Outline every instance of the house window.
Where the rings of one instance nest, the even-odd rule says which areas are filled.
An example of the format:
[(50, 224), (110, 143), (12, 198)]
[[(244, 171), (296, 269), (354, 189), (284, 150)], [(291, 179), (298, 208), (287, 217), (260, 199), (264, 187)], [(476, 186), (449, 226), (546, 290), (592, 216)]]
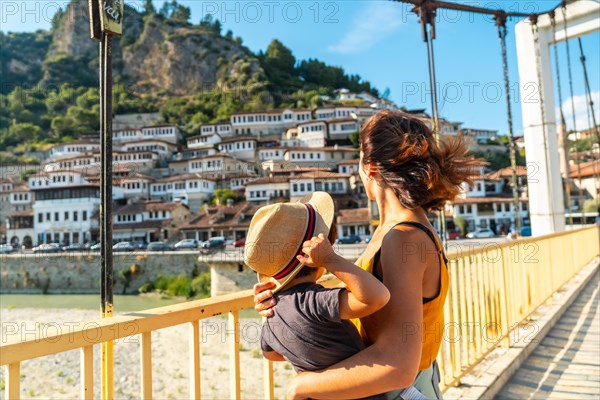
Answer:
[(46, 219), (47, 221), (51, 221), (51, 214), (52, 213), (48, 212), (46, 214)]
[(59, 212), (55, 212), (54, 218), (55, 216), (55, 221), (59, 221)]
[(308, 191), (312, 191), (312, 185), (311, 183), (307, 183), (307, 189)]
[(38, 223), (42, 223), (43, 221), (43, 215), (42, 213), (38, 213)]
[(87, 221), (87, 211), (83, 211), (82, 214), (82, 219), (83, 221)]
[(69, 220), (69, 213), (70, 212), (66, 211), (64, 213), (64, 220), (67, 221)]
[(296, 192), (298, 191), (298, 184), (294, 183), (293, 186), (293, 191)]
[(305, 190), (305, 185), (306, 184), (302, 183), (300, 185), (300, 191), (304, 192)]

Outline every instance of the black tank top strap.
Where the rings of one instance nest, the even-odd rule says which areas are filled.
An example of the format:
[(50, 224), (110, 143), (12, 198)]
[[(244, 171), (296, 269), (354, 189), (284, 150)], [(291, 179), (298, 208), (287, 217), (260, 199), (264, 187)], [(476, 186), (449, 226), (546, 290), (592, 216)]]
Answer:
[(403, 222), (397, 223), (394, 227), (401, 225), (406, 225), (414, 227), (424, 232), (428, 235), (435, 245), (438, 252), (442, 257), (446, 266), (448, 265), (448, 260), (441, 246), (432, 231), (427, 227), (421, 223), (412, 221), (405, 221)]

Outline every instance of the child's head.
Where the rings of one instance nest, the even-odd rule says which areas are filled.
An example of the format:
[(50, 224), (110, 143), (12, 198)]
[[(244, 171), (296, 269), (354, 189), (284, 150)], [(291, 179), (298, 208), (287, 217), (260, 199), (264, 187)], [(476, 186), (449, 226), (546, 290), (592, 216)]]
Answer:
[(321, 234), (335, 237), (335, 229), (331, 229), (334, 217), (334, 203), (329, 194), (324, 192), (315, 192), (296, 203), (281, 203), (269, 205), (261, 208), (256, 212), (251, 222), (246, 240), (244, 259), (245, 263), (258, 274), (259, 281), (273, 281), (276, 285), (274, 292), (280, 290), (291, 282), (303, 268), (296, 256), (302, 254), (303, 242)]

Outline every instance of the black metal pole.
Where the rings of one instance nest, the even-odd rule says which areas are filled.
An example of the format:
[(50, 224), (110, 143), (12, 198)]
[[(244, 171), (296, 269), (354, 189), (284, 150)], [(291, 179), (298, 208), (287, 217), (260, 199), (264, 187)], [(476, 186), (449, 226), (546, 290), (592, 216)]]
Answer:
[(101, 262), (105, 271), (104, 279), (105, 291), (105, 312), (108, 316), (112, 315), (113, 307), (113, 264), (112, 241), (112, 148), (112, 36), (104, 34), (102, 41), (104, 60), (103, 83), (102, 94), (104, 107), (102, 118), (102, 142), (101, 157), (102, 161), (101, 192), (101, 217), (102, 243)]
[[(100, 204), (101, 278), (102, 319), (113, 316), (113, 263), (112, 240), (112, 104), (112, 36), (102, 33), (100, 57), (101, 72), (100, 76), (101, 90), (100, 94), (101, 110), (101, 134), (101, 157)], [(102, 351), (102, 399), (108, 399), (113, 398), (114, 394), (113, 370), (114, 358), (113, 341), (103, 342)]]

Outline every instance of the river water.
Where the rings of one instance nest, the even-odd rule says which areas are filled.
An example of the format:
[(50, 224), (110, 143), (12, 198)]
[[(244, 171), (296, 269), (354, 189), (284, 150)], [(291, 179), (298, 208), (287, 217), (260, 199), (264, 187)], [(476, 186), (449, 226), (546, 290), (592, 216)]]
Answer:
[[(100, 296), (91, 294), (74, 294), (70, 295), (46, 294), (2, 294), (0, 297), (0, 308), (47, 308), (82, 309), (87, 310), (92, 309), (96, 309), (100, 311)], [(185, 301), (177, 298), (169, 298), (149, 297), (134, 295), (114, 295), (114, 309), (118, 312), (126, 312), (137, 311), (169, 305)]]

